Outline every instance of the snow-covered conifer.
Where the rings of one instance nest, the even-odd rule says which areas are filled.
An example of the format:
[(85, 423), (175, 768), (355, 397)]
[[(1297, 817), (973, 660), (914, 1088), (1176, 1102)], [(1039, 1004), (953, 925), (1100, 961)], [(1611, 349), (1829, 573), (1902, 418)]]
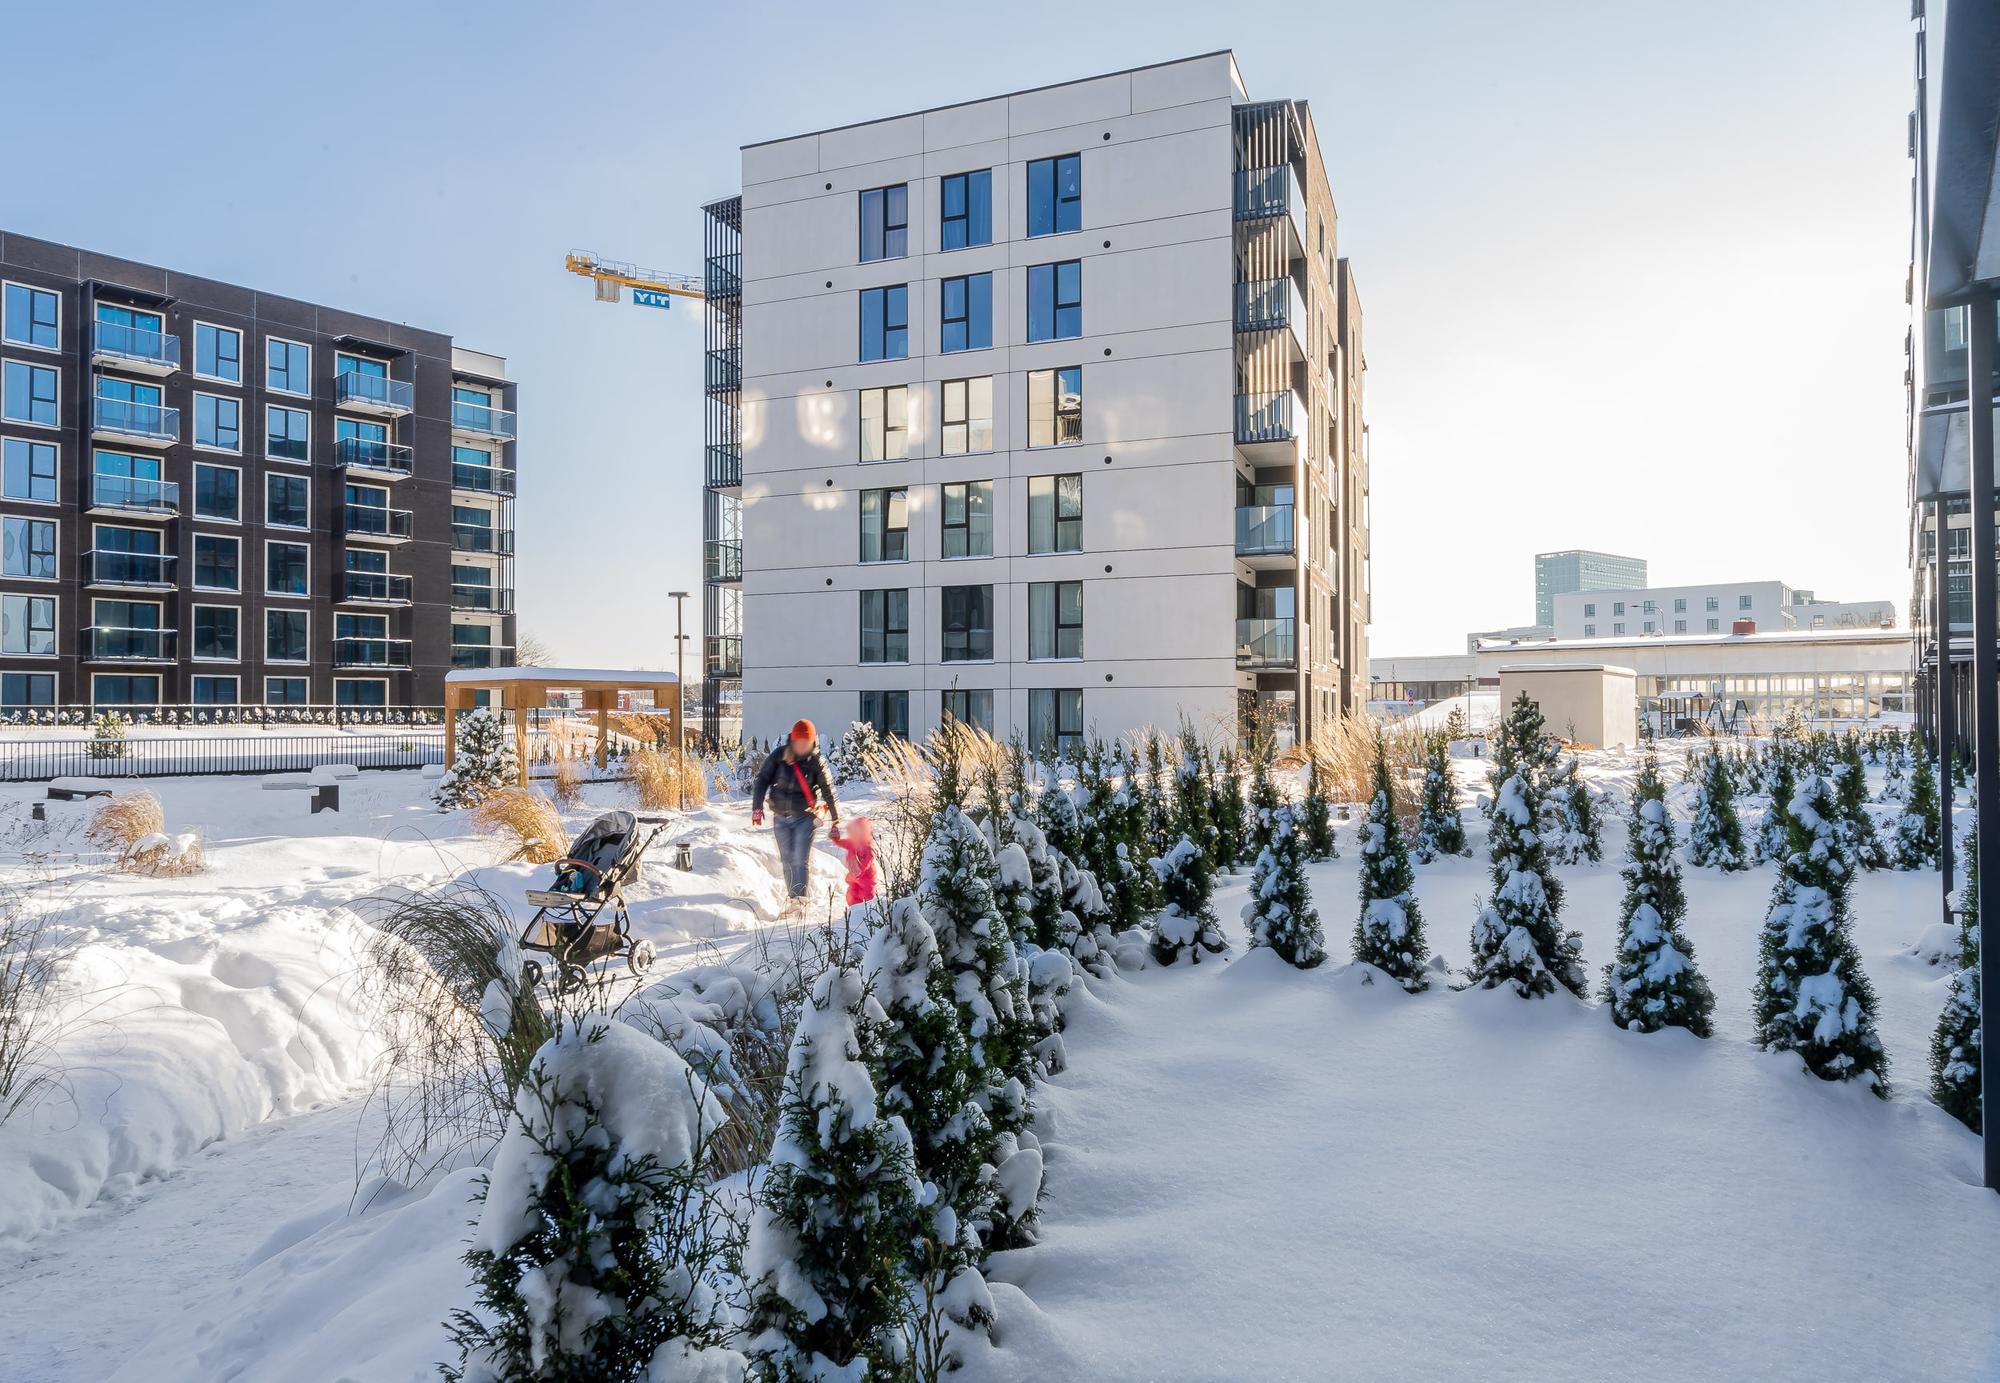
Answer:
[(1299, 820), (1302, 847), (1308, 861), (1321, 862), (1337, 858), (1338, 854), (1331, 799), (1326, 787), (1326, 768), (1323, 755), (1315, 748), (1308, 751), (1307, 776)]
[(1899, 743), (1882, 750), (1884, 766), (1884, 779), (1879, 799), (1885, 802), (1902, 802), (1910, 789), (1905, 756)]
[[(1913, 756), (1913, 766), (1894, 835), (1894, 866), (1901, 871), (1939, 867), (1942, 848), (1941, 808), (1938, 785), (1927, 752), (1919, 745)], [(1900, 752), (1890, 758), (1891, 766), (1902, 763)]]
[(1836, 752), (1835, 793), (1836, 809), (1851, 829), (1856, 865), (1870, 871), (1888, 867), (1892, 860), (1881, 840), (1868, 806), (1866, 770), (1857, 736), (1849, 735), (1842, 739)]
[(1370, 808), (1361, 829), (1360, 861), (1360, 909), (1352, 940), (1355, 961), (1377, 967), (1410, 993), (1428, 988), (1428, 948), (1415, 891), (1415, 876), (1393, 806), (1393, 786), (1382, 741), (1378, 734)]
[(1791, 827), (1790, 802), (1798, 790), (1793, 754), (1788, 746), (1781, 744), (1774, 747), (1772, 767), (1768, 775), (1770, 802), (1758, 832), (1758, 852), (1765, 861), (1781, 861), (1789, 849)]
[(1144, 795), (1147, 823), (1147, 857), (1163, 853), (1176, 838), (1173, 828), (1173, 809), (1166, 759), (1168, 744), (1164, 736), (1155, 731), (1148, 731), (1145, 742)]
[(1213, 870), (1207, 859), (1190, 838), (1184, 836), (1164, 855), (1150, 861), (1165, 905), (1155, 919), (1151, 947), (1154, 959), (1162, 965), (1200, 961), (1205, 954), (1218, 954), (1228, 949), (1212, 906)]
[(1700, 1037), (1710, 1036), (1713, 993), (1696, 965), (1693, 948), (1681, 928), (1687, 905), (1675, 848), (1674, 829), (1655, 758), (1649, 753), (1631, 800), (1625, 885), (1616, 958), (1605, 970), (1602, 996), (1616, 1025), (1649, 1033), (1667, 1026), (1685, 1027)]
[[(1114, 761), (1120, 779), (1113, 795), (1120, 854), (1124, 862), (1148, 861), (1153, 853), (1149, 846), (1149, 814), (1140, 777), (1139, 759), (1121, 746)], [(1160, 905), (1157, 884), (1149, 869), (1135, 863), (1124, 873), (1134, 909), (1141, 916), (1155, 911)]]
[(1693, 818), (1689, 828), (1687, 851), (1688, 863), (1698, 867), (1716, 867), (1728, 873), (1746, 869), (1749, 863), (1740, 820), (1734, 807), (1734, 786), (1727, 765), (1719, 754), (1709, 753), (1701, 770)]
[(1214, 861), (1215, 824), (1212, 817), (1210, 791), (1202, 770), (1200, 741), (1192, 726), (1184, 722), (1179, 737), (1178, 755), (1174, 768), (1174, 839), (1186, 838), (1210, 860)]
[(1261, 740), (1252, 752), (1251, 777), (1247, 798), (1246, 825), (1250, 850), (1253, 857), (1260, 858), (1270, 847), (1278, 822), (1278, 809), (1285, 803), (1274, 776), (1273, 748), (1269, 740)]
[(1241, 912), (1253, 947), (1268, 947), (1287, 963), (1301, 969), (1315, 968), (1326, 960), (1323, 931), (1304, 873), (1299, 834), (1290, 805), (1276, 807), (1268, 845), (1261, 851), (1253, 867), (1249, 899)]
[(1601, 832), (1595, 805), (1588, 788), (1582, 780), (1579, 761), (1573, 756), (1560, 770), (1550, 785), (1550, 800), (1545, 809), (1545, 832), (1552, 861), (1560, 865), (1600, 861), (1602, 856)]
[[(1969, 834), (1963, 854), (1967, 867), (1967, 882), (1961, 898), (1961, 943), (1959, 964), (1946, 986), (1946, 999), (1931, 1040), (1932, 1096), (1939, 1105), (1977, 1134), (1983, 1130), (1982, 1073), (1983, 1051), (1977, 861), (1977, 828)], [(1915, 750), (1919, 764), (1923, 764), (1925, 751), (1920, 745)]]
[(1458, 787), (1449, 760), (1449, 741), (1440, 734), (1431, 736), (1426, 741), (1425, 772), (1413, 851), (1419, 861), (1428, 862), (1442, 855), (1464, 855), (1467, 849), (1458, 803)]
[(1110, 913), (1113, 930), (1122, 931), (1141, 925), (1145, 918), (1139, 893), (1129, 876), (1137, 866), (1123, 849), (1122, 812), (1116, 799), (1116, 784), (1111, 772), (1105, 745), (1094, 741), (1085, 751), (1079, 764), (1079, 786), (1084, 798), (1079, 805), (1082, 824), (1082, 858), (1094, 876)]
[(1230, 870), (1251, 857), (1245, 853), (1247, 840), (1246, 821), (1240, 760), (1232, 749), (1225, 748), (1213, 760), (1210, 775), (1210, 817), (1219, 846), (1215, 861), (1219, 869)]
[(483, 708), (471, 709), (458, 715), (454, 761), (438, 781), (432, 798), (441, 811), (475, 806), (490, 794), (517, 783), (521, 769), (511, 733), (496, 712)]
[(1887, 1096), (1887, 1061), (1874, 1024), (1875, 997), (1849, 930), (1849, 892), (1855, 865), (1855, 838), (1850, 821), (1840, 813), (1833, 786), (1818, 772), (1802, 777), (1791, 804), (1791, 833), (1763, 930), (1755, 1009), (1758, 1043), (1767, 1049), (1796, 1051), (1815, 1075), (1827, 1080), (1865, 1079), (1878, 1095)]

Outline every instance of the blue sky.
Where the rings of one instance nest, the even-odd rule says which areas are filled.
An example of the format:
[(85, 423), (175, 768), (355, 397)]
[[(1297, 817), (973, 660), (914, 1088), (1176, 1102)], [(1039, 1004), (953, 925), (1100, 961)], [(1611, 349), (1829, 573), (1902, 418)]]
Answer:
[(75, 4), (15, 6), (6, 18), (11, 126), (0, 226), (425, 326), (506, 356), (522, 387), (520, 623), (568, 663), (672, 666), (672, 588), (699, 590), (699, 316), (601, 304), (561, 264), (572, 245), (664, 268), (699, 269), (701, 202), (736, 190), (739, 144), (1230, 46), (1253, 95), (1311, 101), (1364, 302), (1373, 465), (1375, 654), (1453, 651), (1466, 630), (1528, 621), (1535, 550), (1587, 545), (1649, 557), (1656, 582), (1779, 578), (1839, 598), (1906, 598), (1901, 375), (1909, 168), (1903, 146), (1911, 61), (1907, 7), (1881, 0), (1685, 0), (1673, 5), (1313, 0), (1279, 27), (1242, 5), (1018, 3), (967, 22), (948, 4), (625, 6), (583, 3)]

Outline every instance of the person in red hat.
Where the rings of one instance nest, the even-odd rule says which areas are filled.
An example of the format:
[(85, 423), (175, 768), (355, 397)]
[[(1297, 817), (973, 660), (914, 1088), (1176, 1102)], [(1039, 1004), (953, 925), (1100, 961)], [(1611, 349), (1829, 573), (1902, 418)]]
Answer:
[(840, 813), (831, 778), (818, 747), (816, 731), (810, 719), (796, 721), (786, 742), (771, 752), (759, 770), (752, 787), (751, 820), (753, 827), (762, 825), (767, 798), (774, 817), (773, 828), (790, 898), (797, 904), (806, 896), (810, 854), (820, 814), (826, 814), (836, 837), (840, 831)]

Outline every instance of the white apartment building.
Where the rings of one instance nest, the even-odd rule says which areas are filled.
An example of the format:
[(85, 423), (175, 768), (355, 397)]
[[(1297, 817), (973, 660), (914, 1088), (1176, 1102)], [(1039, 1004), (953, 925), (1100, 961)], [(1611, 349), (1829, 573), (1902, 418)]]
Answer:
[(1336, 242), (1332, 200), (1306, 104), (1250, 101), (1231, 53), (1217, 53), (744, 147), (740, 207), (740, 387), (725, 425), (741, 458), (724, 456), (720, 531), (739, 530), (742, 733), (767, 739), (805, 715), (831, 734), (855, 719), (920, 736), (947, 714), (1037, 743), (1191, 719), (1210, 730), (1262, 714), (1290, 738), (1366, 699), (1367, 471), (1358, 295)]
[(1608, 639), (1662, 635), (1730, 634), (1737, 621), (1751, 621), (1757, 631), (1894, 628), (1896, 609), (1891, 601), (1834, 602), (1817, 600), (1813, 591), (1791, 587), (1778, 580), (1616, 590), (1577, 591), (1553, 596), (1555, 640)]

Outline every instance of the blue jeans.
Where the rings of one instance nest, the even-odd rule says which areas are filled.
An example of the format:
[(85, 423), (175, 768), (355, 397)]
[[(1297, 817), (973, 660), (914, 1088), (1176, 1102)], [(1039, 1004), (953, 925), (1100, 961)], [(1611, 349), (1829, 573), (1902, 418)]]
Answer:
[(813, 815), (774, 815), (774, 832), (787, 887), (792, 898), (799, 899), (806, 896), (810, 853), (818, 823)]

